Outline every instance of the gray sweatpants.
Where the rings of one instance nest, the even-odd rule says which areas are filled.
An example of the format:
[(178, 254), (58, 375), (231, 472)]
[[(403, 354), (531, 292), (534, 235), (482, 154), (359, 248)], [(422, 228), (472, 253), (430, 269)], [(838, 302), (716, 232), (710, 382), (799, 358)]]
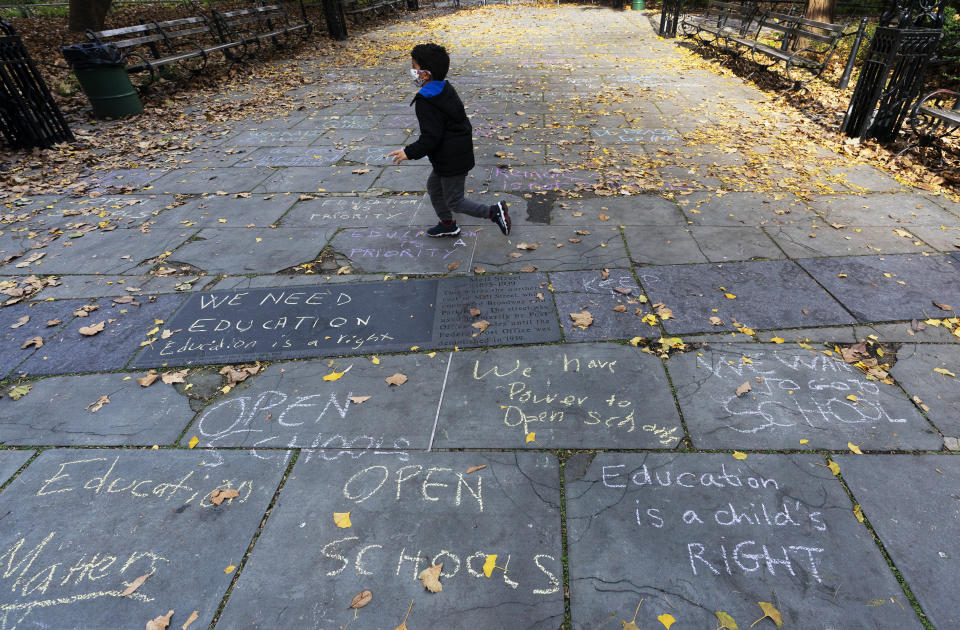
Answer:
[(453, 220), (453, 212), (461, 213), (480, 218), (489, 218), (490, 206), (466, 199), (464, 195), (466, 175), (441, 177), (433, 169), (427, 180), (427, 190), (432, 204), (439, 219), (445, 223)]

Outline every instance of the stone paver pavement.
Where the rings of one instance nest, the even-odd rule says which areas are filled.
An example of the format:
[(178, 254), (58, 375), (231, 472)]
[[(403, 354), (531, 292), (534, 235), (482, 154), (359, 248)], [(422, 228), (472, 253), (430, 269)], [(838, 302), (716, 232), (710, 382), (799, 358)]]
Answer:
[[(603, 629), (634, 620), (641, 627), (716, 628), (720, 610), (745, 629), (764, 614), (757, 601), (776, 605), (786, 628), (952, 628), (958, 623), (950, 599), (960, 578), (956, 551), (960, 368), (958, 206), (790, 135), (792, 119), (766, 105), (767, 95), (653, 33), (649, 15), (597, 7), (511, 5), (469, 9), (421, 23), (401, 22), (360, 35), (371, 63), (356, 70), (301, 56), (303, 72), (338, 77), (343, 94), (335, 105), (271, 120), (239, 119), (200, 137), (182, 168), (99, 173), (94, 197), (60, 195), (1, 199), (12, 221), (0, 225), (0, 281), (40, 290), (1, 309), (0, 313), (0, 629), (138, 627), (172, 609), (178, 629), (197, 610), (196, 628), (396, 628), (405, 618), (408, 628)], [(426, 164), (390, 165), (384, 155), (416, 136), (405, 50), (425, 37), (424, 28), (453, 51), (452, 81), (472, 114), (478, 165), (466, 183), (474, 197), (510, 201), (515, 231), (504, 238), (492, 223), (467, 219), (461, 236), (436, 242), (423, 233), (436, 220), (425, 193)], [(433, 565), (443, 589), (431, 594), (418, 577)], [(368, 589), (371, 603), (354, 611), (350, 600)], [(750, 137), (751, 150), (729, 148), (734, 137)]]

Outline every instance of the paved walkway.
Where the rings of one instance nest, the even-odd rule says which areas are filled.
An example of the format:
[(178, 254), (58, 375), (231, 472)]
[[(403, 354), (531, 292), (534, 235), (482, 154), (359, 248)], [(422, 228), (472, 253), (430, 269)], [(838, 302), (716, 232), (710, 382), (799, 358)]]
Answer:
[[(959, 627), (953, 599), (960, 574), (956, 552), (960, 370), (960, 205), (919, 191), (804, 139), (801, 117), (766, 106), (766, 96), (652, 32), (648, 16), (591, 7), (489, 7), (373, 31), (350, 50), (365, 50), (367, 65), (355, 70), (302, 56), (295, 63), (316, 81), (291, 93), (304, 107), (284, 118), (211, 125), (175, 169), (95, 172), (82, 196), (7, 197), (0, 234), (1, 288), (10, 300), (0, 311), (0, 565), (0, 630), (136, 627), (174, 610), (170, 627), (235, 628), (656, 628), (746, 628), (774, 608), (756, 627), (820, 629)], [(467, 183), (477, 198), (510, 201), (515, 231), (508, 240), (491, 223), (467, 220), (460, 238), (436, 242), (422, 234), (435, 220), (424, 194), (425, 164), (389, 165), (384, 155), (415, 135), (406, 50), (431, 37), (453, 50), (452, 79), (473, 115), (479, 164)], [(319, 84), (335, 105), (314, 108)], [(373, 599), (354, 610), (350, 601), (367, 589)], [(425, 590), (439, 570), (440, 593)]]

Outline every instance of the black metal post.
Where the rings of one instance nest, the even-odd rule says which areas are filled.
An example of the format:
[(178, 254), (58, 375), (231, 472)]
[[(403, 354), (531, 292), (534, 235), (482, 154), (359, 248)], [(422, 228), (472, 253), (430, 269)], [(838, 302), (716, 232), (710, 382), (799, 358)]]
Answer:
[(659, 30), (658, 33), (660, 37), (669, 38), (675, 38), (676, 36), (683, 0), (663, 0)]
[(347, 39), (348, 35), (342, 0), (323, 0), (323, 6), (325, 18), (330, 36), (334, 40), (342, 41)]
[(407, 6), (408, 10), (414, 11), (418, 11), (419, 9), (419, 1), (417, 0), (407, 0)]
[(855, 65), (857, 55), (866, 32), (866, 28), (869, 18), (865, 17), (860, 21), (855, 40), (844, 71), (839, 84), (839, 89), (845, 89), (848, 87), (854, 65)]

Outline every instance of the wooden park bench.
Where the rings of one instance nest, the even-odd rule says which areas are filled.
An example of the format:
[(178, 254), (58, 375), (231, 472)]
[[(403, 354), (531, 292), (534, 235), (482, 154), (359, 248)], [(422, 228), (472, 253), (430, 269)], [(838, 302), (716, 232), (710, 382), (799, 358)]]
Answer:
[(379, 0), (361, 5), (359, 0), (349, 0), (345, 5), (345, 14), (355, 19), (366, 14), (383, 16), (389, 11), (397, 11), (407, 4), (407, 0)]
[(685, 14), (680, 23), (680, 29), (684, 36), (695, 39), (699, 46), (715, 44), (722, 46), (729, 35), (746, 36), (758, 13), (758, 3), (735, 3), (716, 0), (710, 0), (703, 14)]
[(161, 69), (176, 64), (193, 73), (199, 73), (204, 69), (210, 55), (216, 52), (227, 52), (231, 49), (240, 46), (241, 42), (221, 40), (204, 15), (160, 22), (144, 23), (139, 25), (99, 31), (87, 31), (86, 36), (92, 41), (113, 45), (120, 49), (126, 64), (127, 73), (148, 72), (152, 81)]
[(276, 46), (285, 46), (290, 35), (296, 34), (305, 40), (312, 32), (313, 26), (307, 17), (302, 0), (298, 0), (298, 9), (295, 13), (283, 5), (271, 5), (226, 12), (212, 11), (216, 28), (223, 42), (238, 42), (248, 50), (257, 50), (265, 41), (270, 41)]

